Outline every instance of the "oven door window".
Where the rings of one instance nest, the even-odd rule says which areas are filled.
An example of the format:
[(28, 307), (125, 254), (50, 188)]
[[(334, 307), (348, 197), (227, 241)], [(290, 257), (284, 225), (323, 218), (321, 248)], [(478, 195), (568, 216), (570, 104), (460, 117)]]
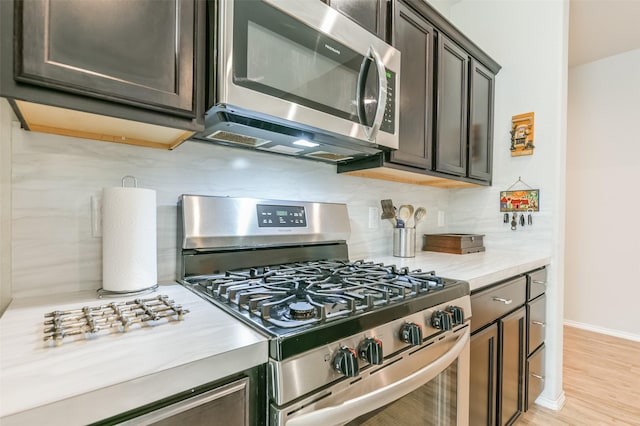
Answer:
[[(370, 58), (356, 52), (272, 6), (263, 2), (242, 0), (234, 2), (233, 59), (233, 78), (234, 84), (289, 101), (345, 119), (368, 126), (372, 125), (379, 95), (378, 84), (378, 72)], [(357, 100), (359, 83), (362, 100)]]
[(413, 426), (453, 426), (457, 424), (457, 362), (454, 362), (445, 370), (433, 379), (421, 387), (388, 405), (366, 414), (348, 423), (349, 426), (363, 425), (368, 426), (394, 425)]

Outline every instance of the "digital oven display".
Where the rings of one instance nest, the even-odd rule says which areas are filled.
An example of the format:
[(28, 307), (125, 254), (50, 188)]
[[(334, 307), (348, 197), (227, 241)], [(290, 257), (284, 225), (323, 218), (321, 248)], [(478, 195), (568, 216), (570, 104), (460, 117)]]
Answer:
[(258, 227), (306, 227), (307, 225), (305, 210), (303, 206), (263, 205), (265, 204), (257, 204), (257, 211)]

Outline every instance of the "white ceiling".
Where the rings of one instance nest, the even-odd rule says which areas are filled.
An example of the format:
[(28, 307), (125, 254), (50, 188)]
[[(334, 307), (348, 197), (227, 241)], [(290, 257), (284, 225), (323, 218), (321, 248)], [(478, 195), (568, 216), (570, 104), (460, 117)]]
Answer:
[(569, 67), (579, 65), (628, 51), (640, 48), (640, 0), (570, 0), (569, 52), (568, 57)]

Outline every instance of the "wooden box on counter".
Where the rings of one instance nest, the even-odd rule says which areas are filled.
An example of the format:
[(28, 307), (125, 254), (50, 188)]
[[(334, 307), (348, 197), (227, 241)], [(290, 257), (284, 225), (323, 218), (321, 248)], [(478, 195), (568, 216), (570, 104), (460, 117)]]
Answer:
[(480, 234), (460, 234), (450, 233), (448, 234), (424, 234), (423, 239), (424, 243), (422, 249), (424, 251), (432, 251), (459, 254), (463, 254), (481, 252), (485, 251), (485, 247), (483, 245), (483, 239), (484, 235)]

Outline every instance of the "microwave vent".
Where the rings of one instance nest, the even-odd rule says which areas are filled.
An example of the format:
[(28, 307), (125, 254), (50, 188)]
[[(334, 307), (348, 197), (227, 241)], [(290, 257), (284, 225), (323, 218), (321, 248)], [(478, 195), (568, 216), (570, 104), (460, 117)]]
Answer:
[(207, 136), (205, 138), (216, 140), (223, 142), (227, 142), (239, 145), (250, 147), (257, 147), (270, 142), (270, 140), (253, 137), (229, 132), (227, 131), (219, 130)]
[(288, 146), (284, 145), (275, 145), (271, 146), (259, 147), (260, 150), (262, 150), (274, 152), (282, 154), (291, 155), (296, 155), (300, 153), (303, 149)]
[(306, 156), (323, 160), (336, 162), (353, 158), (352, 156), (337, 153), (333, 153), (324, 151), (318, 151), (306, 154)]

